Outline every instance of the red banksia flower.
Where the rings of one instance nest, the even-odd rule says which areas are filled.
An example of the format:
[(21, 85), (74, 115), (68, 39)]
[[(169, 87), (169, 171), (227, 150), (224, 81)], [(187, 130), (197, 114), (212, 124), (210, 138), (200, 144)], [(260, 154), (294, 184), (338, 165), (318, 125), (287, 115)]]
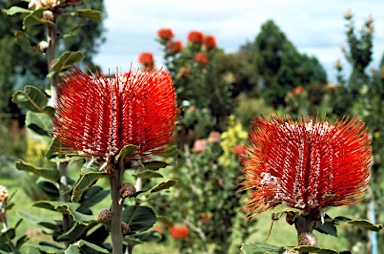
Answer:
[(188, 41), (195, 44), (199, 44), (201, 45), (203, 43), (204, 39), (204, 34), (202, 32), (196, 31), (193, 31), (189, 32), (189, 33), (187, 37)]
[(250, 145), (246, 147), (246, 153), (242, 161), (245, 179), (240, 190), (250, 190), (250, 194), (246, 195), (247, 203), (241, 208), (249, 216), (254, 216), (268, 209), (281, 204), (307, 211), (332, 206), (352, 205), (364, 199), (364, 193), (368, 188), (370, 171), (371, 151), (369, 138), (363, 122), (359, 121), (355, 118), (351, 120), (343, 119), (332, 125), (326, 120), (294, 121), (289, 117), (282, 118), (276, 117), (269, 120), (259, 116), (253, 123), (253, 127), (249, 134)]
[(144, 156), (164, 151), (165, 145), (173, 141), (177, 109), (176, 104), (176, 96), (171, 75), (165, 71), (147, 72), (129, 72), (122, 75), (117, 75), (113, 78), (108, 78), (99, 73), (90, 76), (75, 68), (64, 76), (59, 89), (58, 104), (54, 121), (53, 133), (62, 143), (73, 149), (89, 155), (107, 159), (119, 153), (124, 146), (131, 144), (138, 146), (138, 148), (133, 156), (139, 155)]
[(200, 64), (208, 64), (209, 62), (207, 55), (204, 53), (197, 53), (194, 58), (195, 61)]
[(166, 47), (170, 54), (173, 55), (174, 55), (181, 52), (183, 48), (182, 42), (180, 41), (169, 41), (168, 43), (167, 41)]
[(140, 53), (140, 54), (138, 59), (139, 63), (146, 65), (150, 65), (154, 63), (154, 58), (152, 53), (148, 52), (144, 52)]
[(174, 34), (172, 30), (171, 29), (167, 29), (166, 28), (158, 30), (157, 34), (159, 38), (159, 39), (167, 41), (174, 37)]
[(180, 240), (184, 239), (188, 236), (189, 232), (188, 228), (184, 225), (176, 225), (172, 227), (169, 232), (170, 232), (171, 237), (173, 237), (175, 239), (180, 239)]
[(206, 48), (206, 49), (211, 50), (215, 48), (216, 48), (216, 40), (214, 36), (207, 36), (207, 38), (206, 36), (204, 40), (204, 44)]

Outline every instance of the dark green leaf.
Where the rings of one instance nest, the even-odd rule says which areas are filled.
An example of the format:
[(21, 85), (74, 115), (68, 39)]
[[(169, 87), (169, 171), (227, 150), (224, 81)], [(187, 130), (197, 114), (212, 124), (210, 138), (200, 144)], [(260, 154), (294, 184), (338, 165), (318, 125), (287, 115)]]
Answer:
[(154, 187), (150, 190), (150, 193), (158, 192), (163, 190), (168, 189), (173, 186), (177, 183), (177, 180), (168, 180), (166, 181), (161, 183)]
[(150, 178), (163, 177), (163, 175), (153, 170), (142, 170), (144, 171), (140, 171), (135, 174), (137, 177), (146, 178)]
[(16, 6), (13, 6), (9, 9), (3, 9), (2, 11), (3, 13), (11, 16), (15, 14), (26, 13), (30, 13), (33, 11), (26, 9)]
[(47, 105), (48, 101), (48, 97), (42, 92), (37, 88), (33, 86), (28, 85), (26, 86), (25, 86), (23, 91), (19, 90), (18, 90), (13, 94), (12, 99), (13, 102), (33, 112), (47, 113), (44, 109)]
[(43, 19), (43, 12), (46, 10), (44, 9), (40, 9), (36, 10), (26, 16), (23, 21), (23, 27), (24, 31), (27, 27), (29, 27), (42, 24), (47, 25), (49, 25), (53, 27), (55, 26), (55, 23), (52, 22), (45, 19)]
[(9, 243), (15, 236), (15, 229), (13, 228), (12, 228), (8, 229), (8, 230), (4, 232), (0, 232), (0, 243)]
[(110, 191), (108, 190), (103, 190), (103, 188), (99, 186), (92, 186), (86, 190), (82, 196), (80, 203), (81, 204), (78, 210), (80, 212), (91, 207), (96, 204), (97, 204), (103, 200), (103, 199), (109, 195)]
[(76, 63), (80, 61), (84, 56), (84, 54), (80, 51), (74, 51), (76, 52), (69, 51), (65, 51), (52, 66), (51, 71), (47, 76), (50, 77), (55, 74), (65, 71), (70, 68)]
[(316, 253), (321, 254), (340, 254), (336, 251), (331, 249), (322, 248), (317, 246), (307, 246), (304, 245), (300, 246), (292, 248), (292, 250), (294, 250), (302, 252)]
[(160, 161), (153, 161), (144, 163), (143, 162), (144, 168), (152, 170), (157, 170), (161, 168), (164, 168), (169, 165), (168, 163)]
[(29, 213), (22, 211), (18, 211), (19, 216), (28, 221), (34, 224), (42, 226), (55, 231), (59, 231), (60, 229), (61, 228), (57, 225), (56, 221), (47, 217), (41, 217), (30, 215)]
[[(321, 233), (326, 234), (328, 234), (337, 237), (337, 229), (333, 222), (325, 222), (323, 225), (320, 221), (314, 229)], [(327, 220), (331, 219), (331, 217), (326, 214), (325, 213), (324, 219)]]
[(242, 245), (241, 250), (246, 254), (266, 254), (264, 253), (273, 254), (279, 254), (284, 252), (285, 250), (285, 248), (277, 246), (272, 245), (265, 242), (259, 241), (251, 243), (246, 243)]
[(144, 206), (129, 206), (124, 209), (122, 216), (122, 220), (126, 222), (129, 226), (131, 230), (131, 232), (135, 232), (139, 231), (142, 232), (147, 230), (152, 227), (157, 220), (156, 216), (152, 209), (148, 207)]
[(77, 242), (70, 245), (70, 246), (65, 252), (65, 254), (100, 254), (109, 253), (109, 251), (94, 244), (87, 242), (83, 240), (81, 240)]
[(17, 240), (16, 245), (16, 249), (20, 249), (22, 245), (28, 241), (29, 240), (28, 236), (24, 235), (22, 236)]
[(109, 232), (104, 225), (98, 225), (100, 226), (85, 238), (83, 239), (85, 240), (96, 245), (101, 246), (108, 237), (109, 236)]
[(96, 10), (86, 9), (82, 9), (84, 10), (79, 10), (72, 14), (75, 16), (86, 18), (87, 18), (95, 22), (100, 22), (101, 20), (101, 12)]
[(21, 161), (16, 162), (15, 165), (18, 170), (27, 171), (27, 172), (31, 172), (44, 178), (52, 181), (55, 182), (59, 179), (60, 175), (59, 171), (55, 169), (49, 169), (41, 168), (37, 168), (20, 160)]
[(52, 119), (49, 115), (41, 113), (37, 113), (29, 111), (26, 116), (26, 124), (28, 128), (32, 130), (36, 133), (43, 136), (47, 136), (50, 137), (51, 132), (53, 123)]
[(29, 246), (31, 246), (31, 247), (41, 251), (44, 253), (53, 254), (64, 254), (64, 250), (57, 246), (51, 245), (53, 244), (48, 244), (44, 243), (36, 244), (30, 243)]
[(86, 225), (75, 223), (74, 224), (70, 230), (59, 236), (57, 238), (58, 241), (68, 241), (73, 242), (77, 240), (81, 237), (89, 230), (93, 227), (99, 223), (95, 221), (91, 223), (87, 225)]
[(135, 234), (135, 238), (140, 240), (142, 242), (147, 242), (158, 241), (162, 238), (159, 232), (155, 230), (152, 230), (147, 232)]
[(81, 172), (80, 176), (78, 180), (74, 186), (72, 192), (72, 196), (71, 198), (72, 202), (78, 202), (80, 199), (83, 193), (99, 179), (107, 175), (105, 172), (99, 172), (90, 171), (82, 173)]
[(47, 181), (39, 181), (38, 183), (37, 181), (37, 186), (48, 196), (53, 198), (61, 196), (60, 195), (59, 189), (51, 182)]
[(117, 162), (121, 159), (123, 159), (128, 156), (130, 156), (135, 150), (136, 152), (137, 146), (129, 144), (129, 145), (124, 146), (120, 151), (118, 155), (115, 156), (115, 161)]
[(346, 222), (349, 224), (356, 226), (372, 231), (379, 231), (384, 228), (384, 225), (382, 224), (374, 224), (367, 220), (361, 219), (359, 220), (353, 220)]
[(29, 37), (25, 32), (17, 31), (14, 33), (16, 42), (19, 46), (24, 47), (30, 47), (31, 45), (31, 43)]

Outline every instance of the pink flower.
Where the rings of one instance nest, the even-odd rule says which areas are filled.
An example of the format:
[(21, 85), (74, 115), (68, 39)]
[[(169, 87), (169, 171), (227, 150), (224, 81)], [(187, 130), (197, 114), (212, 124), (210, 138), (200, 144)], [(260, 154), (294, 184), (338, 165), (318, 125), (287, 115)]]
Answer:
[(206, 150), (207, 144), (205, 139), (197, 139), (199, 140), (195, 140), (193, 148), (193, 152), (197, 153), (202, 152)]

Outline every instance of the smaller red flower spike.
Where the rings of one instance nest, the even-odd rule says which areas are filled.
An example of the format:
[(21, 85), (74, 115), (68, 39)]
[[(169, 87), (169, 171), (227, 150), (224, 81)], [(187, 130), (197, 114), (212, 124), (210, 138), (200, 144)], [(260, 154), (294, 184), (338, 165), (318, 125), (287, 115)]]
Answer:
[(162, 40), (167, 41), (173, 38), (174, 36), (174, 34), (172, 30), (171, 29), (163, 28), (164, 29), (159, 29), (157, 33), (158, 37)]
[(207, 50), (211, 50), (215, 48), (216, 48), (216, 40), (214, 36), (207, 36), (206, 38), (205, 36), (204, 43), (204, 44)]
[(198, 44), (201, 45), (203, 43), (204, 39), (204, 34), (202, 32), (196, 31), (193, 31), (189, 32), (189, 33), (187, 37), (188, 41), (194, 44)]
[(199, 64), (200, 64), (204, 65), (209, 63), (209, 61), (207, 55), (204, 53), (198, 53), (194, 56), (194, 60)]
[(352, 205), (362, 200), (369, 183), (371, 156), (371, 150), (369, 137), (362, 121), (343, 119), (332, 125), (326, 120), (294, 121), (289, 116), (282, 118), (276, 117), (269, 120), (262, 117), (256, 118), (253, 123), (253, 129), (249, 132), (250, 144), (246, 148), (246, 153), (243, 158), (242, 163), (245, 179), (240, 190), (251, 190), (246, 197), (247, 201), (241, 209), (249, 216), (254, 216), (268, 209), (280, 204), (306, 211), (332, 206)]
[(152, 53), (148, 52), (144, 52), (140, 53), (140, 54), (138, 59), (139, 63), (146, 65), (153, 65), (154, 61), (154, 57)]
[(184, 239), (188, 236), (189, 232), (188, 228), (184, 225), (174, 225), (170, 230), (170, 234), (174, 239), (178, 239), (180, 240)]
[(174, 140), (173, 132), (175, 128), (177, 110), (175, 93), (171, 75), (166, 71), (144, 72), (140, 71), (136, 72), (131, 71), (122, 75), (117, 75), (113, 78), (108, 78), (99, 73), (90, 76), (75, 68), (64, 76), (59, 88), (58, 103), (54, 120), (53, 133), (63, 144), (73, 149), (89, 155), (102, 158), (106, 160), (119, 153), (124, 146), (131, 144), (139, 146), (134, 155), (146, 156), (164, 151), (166, 145)]

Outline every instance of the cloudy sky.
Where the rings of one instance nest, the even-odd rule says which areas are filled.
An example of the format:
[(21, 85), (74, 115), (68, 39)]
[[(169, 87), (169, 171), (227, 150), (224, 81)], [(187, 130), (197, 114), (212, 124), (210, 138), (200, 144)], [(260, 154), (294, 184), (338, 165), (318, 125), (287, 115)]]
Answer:
[(162, 64), (162, 55), (160, 46), (156, 41), (157, 31), (161, 28), (171, 28), (175, 34), (175, 39), (182, 40), (185, 44), (188, 31), (197, 30), (209, 35), (215, 35), (219, 47), (224, 49), (226, 53), (236, 52), (246, 41), (253, 41), (266, 21), (272, 19), (299, 51), (318, 58), (327, 71), (328, 79), (334, 81), (335, 75), (334, 65), (338, 59), (346, 63), (340, 48), (346, 44), (344, 14), (350, 10), (354, 15), (355, 27), (360, 29), (367, 18), (372, 15), (375, 27), (374, 40), (374, 61), (372, 65), (376, 68), (384, 51), (384, 0), (325, 0), (321, 1), (307, 0), (250, 0), (220, 1), (198, 0), (190, 1), (168, 0), (142, 0), (138, 1), (118, 0), (106, 0), (106, 5), (108, 16), (105, 22), (106, 30), (106, 40), (95, 59), (96, 63), (100, 65), (104, 72), (114, 72), (117, 67), (124, 71), (138, 67), (137, 58), (141, 52), (150, 52), (154, 54), (157, 66)]

